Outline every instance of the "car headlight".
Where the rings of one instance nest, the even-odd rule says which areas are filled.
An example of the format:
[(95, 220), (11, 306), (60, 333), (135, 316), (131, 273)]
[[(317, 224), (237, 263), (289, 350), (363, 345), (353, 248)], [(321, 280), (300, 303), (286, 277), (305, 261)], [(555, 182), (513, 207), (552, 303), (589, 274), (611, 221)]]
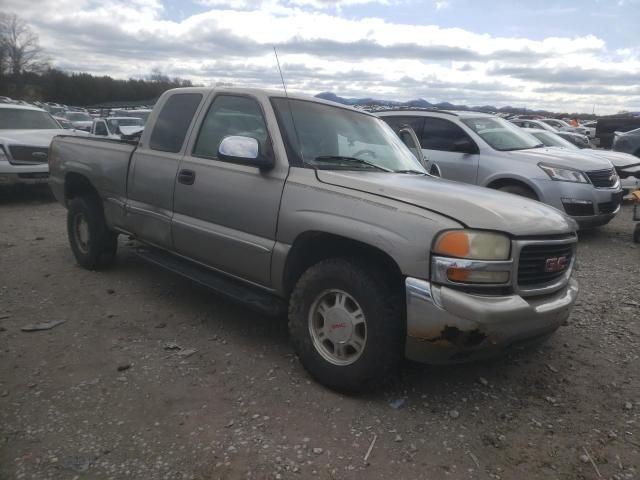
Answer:
[(442, 233), (437, 237), (433, 245), (432, 270), (432, 279), (435, 283), (454, 285), (508, 285), (511, 276), (512, 263), (510, 259), (511, 247), (511, 242), (508, 236), (500, 233), (474, 230), (451, 230)]
[(543, 164), (537, 164), (552, 180), (579, 183), (589, 183), (586, 177), (581, 171), (572, 169)]
[(439, 235), (434, 243), (433, 252), (438, 255), (475, 260), (507, 260), (510, 258), (511, 240), (505, 235), (500, 233), (475, 230), (450, 230)]
[(3, 161), (8, 162), (8, 158), (2, 145), (0, 145), (0, 161)]

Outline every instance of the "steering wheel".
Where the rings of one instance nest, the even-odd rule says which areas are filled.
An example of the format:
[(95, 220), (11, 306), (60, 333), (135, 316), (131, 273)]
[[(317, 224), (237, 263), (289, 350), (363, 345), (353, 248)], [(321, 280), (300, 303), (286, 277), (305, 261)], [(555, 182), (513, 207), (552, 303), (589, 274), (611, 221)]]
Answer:
[(357, 158), (361, 155), (369, 155), (374, 158), (377, 158), (377, 156), (375, 152), (371, 150), (367, 149), (362, 149), (352, 155)]

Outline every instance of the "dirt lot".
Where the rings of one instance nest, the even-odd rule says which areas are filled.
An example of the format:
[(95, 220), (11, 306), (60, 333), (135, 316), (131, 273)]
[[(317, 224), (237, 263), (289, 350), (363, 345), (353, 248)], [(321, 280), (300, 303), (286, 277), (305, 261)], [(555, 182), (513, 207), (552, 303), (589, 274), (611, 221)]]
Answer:
[[(293, 354), (287, 338), (285, 321), (261, 317), (181, 278), (142, 262), (122, 247), (117, 267), (105, 273), (87, 272), (76, 265), (66, 242), (65, 211), (44, 192), (31, 189), (19, 192), (0, 190), (0, 479), (224, 479), (249, 478), (486, 479), (621, 479), (640, 478), (640, 248), (631, 242), (631, 212), (628, 206), (608, 227), (581, 235), (578, 274), (582, 294), (569, 323), (540, 349), (482, 363), (449, 367), (430, 367), (408, 363), (396, 384), (375, 394), (350, 399), (327, 390), (310, 380)], [(66, 322), (48, 331), (26, 333), (20, 330), (27, 324), (61, 320)], [(363, 459), (375, 438), (367, 465)]]

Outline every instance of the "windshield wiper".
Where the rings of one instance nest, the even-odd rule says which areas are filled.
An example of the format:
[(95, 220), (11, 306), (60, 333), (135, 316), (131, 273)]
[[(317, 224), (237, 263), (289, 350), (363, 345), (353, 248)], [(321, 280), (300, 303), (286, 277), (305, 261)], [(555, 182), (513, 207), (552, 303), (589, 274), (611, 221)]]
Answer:
[[(335, 160), (341, 161), (349, 163), (361, 165), (365, 165), (379, 170), (387, 172), (393, 172), (392, 170), (375, 164), (366, 160), (354, 157), (334, 155), (325, 155), (316, 157), (313, 161), (316, 162), (321, 162)], [(329, 163), (334, 163), (333, 161)]]
[(395, 170), (394, 173), (408, 174), (427, 175), (427, 173), (422, 171), (415, 170), (409, 169), (405, 169), (403, 170)]

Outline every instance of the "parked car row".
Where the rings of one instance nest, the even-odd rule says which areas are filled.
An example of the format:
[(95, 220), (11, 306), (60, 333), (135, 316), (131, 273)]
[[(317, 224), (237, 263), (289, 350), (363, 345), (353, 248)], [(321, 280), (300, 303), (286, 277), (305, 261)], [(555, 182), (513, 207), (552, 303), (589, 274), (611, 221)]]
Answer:
[(520, 119), (515, 118), (509, 121), (522, 128), (529, 129), (545, 130), (558, 135), (579, 148), (593, 148), (588, 136), (574, 131), (560, 130), (557, 129), (547, 122), (542, 120)]

